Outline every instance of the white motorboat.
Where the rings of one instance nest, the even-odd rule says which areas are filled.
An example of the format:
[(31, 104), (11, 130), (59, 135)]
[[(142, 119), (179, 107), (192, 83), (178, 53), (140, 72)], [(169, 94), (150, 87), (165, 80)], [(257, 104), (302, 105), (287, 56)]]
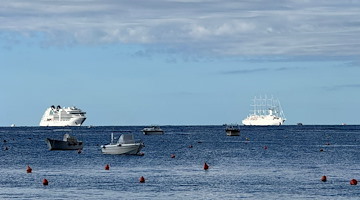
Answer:
[(86, 115), (85, 117), (86, 112), (84, 112), (80, 109), (76, 108), (75, 106), (71, 107), (60, 107), (59, 104), (56, 108), (53, 104), (51, 107), (47, 108), (47, 109), (43, 115), (39, 125), (42, 126), (81, 126), (86, 119)]
[(56, 140), (48, 138), (47, 137), (46, 142), (49, 148), (49, 150), (81, 150), (83, 147), (83, 143), (82, 141), (78, 141), (75, 136), (71, 136), (68, 134), (64, 134), (63, 140)]
[(230, 136), (239, 136), (240, 134), (240, 129), (238, 125), (236, 124), (229, 124), (231, 125), (226, 125), (226, 126), (225, 130), (227, 135)]
[(142, 130), (145, 136), (146, 135), (160, 135), (164, 134), (164, 131), (158, 126), (150, 126), (152, 127), (147, 127)]
[(122, 134), (119, 138), (117, 142), (114, 142), (115, 139), (112, 132), (111, 137), (111, 143), (106, 145), (101, 145), (101, 150), (103, 154), (122, 154), (135, 155), (139, 154), (140, 150), (144, 147), (144, 143), (140, 140), (135, 140), (133, 135), (131, 134)]
[(242, 121), (243, 125), (264, 126), (270, 126), (274, 125), (276, 126), (283, 125), (284, 121), (286, 120), (282, 109), (279, 100), (272, 98), (274, 97), (268, 98), (265, 95), (265, 98), (259, 97), (261, 98), (254, 98), (252, 107), (254, 108), (249, 116), (243, 120)]

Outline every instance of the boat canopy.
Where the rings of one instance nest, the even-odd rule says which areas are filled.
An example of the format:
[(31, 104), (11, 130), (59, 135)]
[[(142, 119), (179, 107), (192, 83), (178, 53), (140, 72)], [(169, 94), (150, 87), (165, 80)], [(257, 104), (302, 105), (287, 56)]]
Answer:
[(70, 136), (69, 134), (64, 134), (63, 141), (74, 142), (78, 141), (76, 140), (78, 139), (74, 136)]
[(130, 144), (135, 143), (135, 142), (134, 138), (132, 134), (122, 134), (119, 139), (118, 142), (118, 143), (125, 144)]

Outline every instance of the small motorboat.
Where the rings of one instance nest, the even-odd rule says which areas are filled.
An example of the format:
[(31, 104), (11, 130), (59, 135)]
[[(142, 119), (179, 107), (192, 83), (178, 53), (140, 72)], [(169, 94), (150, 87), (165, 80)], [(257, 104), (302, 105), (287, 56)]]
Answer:
[(227, 135), (230, 136), (239, 136), (240, 134), (240, 130), (239, 126), (235, 124), (230, 124), (232, 125), (227, 125), (225, 129)]
[(68, 134), (64, 134), (63, 140), (56, 140), (48, 138), (47, 137), (46, 142), (49, 148), (49, 150), (81, 150), (83, 147), (83, 143), (82, 141), (78, 141), (76, 137), (72, 136), (71, 136), (67, 133)]
[(164, 131), (158, 126), (150, 126), (152, 127), (147, 127), (142, 130), (145, 136), (146, 135), (160, 135), (164, 134)]
[(140, 151), (144, 146), (144, 143), (140, 140), (135, 140), (133, 135), (131, 134), (122, 134), (119, 138), (117, 142), (114, 142), (115, 139), (112, 132), (111, 135), (111, 143), (106, 145), (101, 145), (101, 150), (103, 154), (123, 154), (134, 155), (138, 155)]

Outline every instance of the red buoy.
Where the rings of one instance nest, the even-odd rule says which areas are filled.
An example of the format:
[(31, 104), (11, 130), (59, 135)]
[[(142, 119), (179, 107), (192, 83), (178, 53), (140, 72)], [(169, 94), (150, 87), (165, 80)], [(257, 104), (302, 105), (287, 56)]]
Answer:
[(140, 183), (144, 183), (145, 181), (145, 179), (142, 175), (139, 180)]
[(48, 185), (48, 180), (47, 179), (43, 179), (42, 183), (44, 184), (42, 185)]
[(32, 173), (32, 169), (28, 164), (26, 171), (28, 173)]
[(109, 170), (110, 169), (109, 164), (106, 164), (105, 169), (105, 170)]
[(171, 158), (175, 158), (175, 154), (171, 154)]
[(321, 179), (321, 181), (326, 182), (327, 181), (327, 177), (326, 176), (322, 176)]
[(357, 185), (357, 180), (356, 179), (352, 179), (350, 182), (350, 185)]
[(209, 167), (207, 163), (205, 161), (203, 168), (205, 169), (203, 170), (208, 170)]

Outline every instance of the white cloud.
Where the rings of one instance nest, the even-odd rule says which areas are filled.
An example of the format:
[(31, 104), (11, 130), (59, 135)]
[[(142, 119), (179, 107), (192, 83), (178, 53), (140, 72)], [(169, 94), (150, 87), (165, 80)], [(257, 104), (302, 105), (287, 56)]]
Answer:
[[(64, 1), (46, 0), (4, 0), (0, 5), (0, 35), (18, 33), (25, 36), (36, 34), (41, 34), (48, 45), (58, 45), (62, 43), (86, 44), (119, 43), (162, 45), (168, 48), (190, 49), (199, 53), (208, 53), (220, 55), (292, 55), (357, 55), (360, 50), (360, 2), (348, 0), (320, 0), (316, 1), (304, 0), (273, 0), (231, 1), (209, 0), (205, 1), (197, 0), (161, 0), (119, 1), (105, 0), (101, 1), (91, 0)], [(9, 38), (3, 36), (2, 40)]]

